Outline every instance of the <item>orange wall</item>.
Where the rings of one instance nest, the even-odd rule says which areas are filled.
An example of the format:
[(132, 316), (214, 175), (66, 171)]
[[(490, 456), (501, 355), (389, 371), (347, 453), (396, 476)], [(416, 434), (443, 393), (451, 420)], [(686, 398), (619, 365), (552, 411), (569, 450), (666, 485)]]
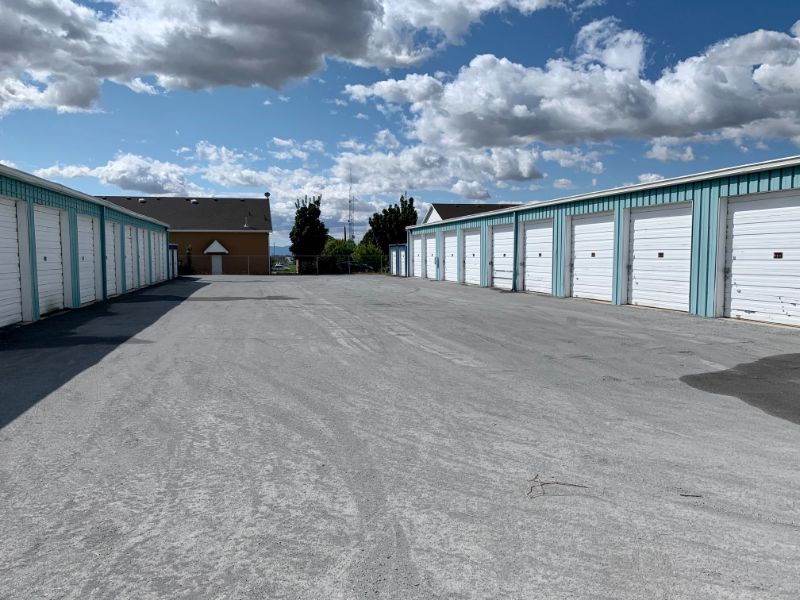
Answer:
[(206, 233), (184, 232), (169, 232), (170, 243), (179, 244), (178, 252), (180, 257), (184, 256), (188, 245), (191, 244), (193, 256), (202, 255), (205, 249), (215, 240), (219, 241), (228, 251), (230, 255), (257, 255), (266, 256), (268, 252), (269, 238), (267, 232), (210, 232)]

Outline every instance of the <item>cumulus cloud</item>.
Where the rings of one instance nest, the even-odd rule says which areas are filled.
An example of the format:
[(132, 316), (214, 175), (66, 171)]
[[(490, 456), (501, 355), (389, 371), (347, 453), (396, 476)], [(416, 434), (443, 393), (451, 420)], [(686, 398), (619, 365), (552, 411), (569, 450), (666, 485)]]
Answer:
[(118, 155), (104, 165), (93, 167), (82, 165), (53, 166), (35, 171), (36, 175), (45, 178), (54, 178), (95, 177), (104, 184), (116, 186), (123, 190), (160, 195), (180, 195), (194, 193), (202, 189), (190, 181), (189, 176), (196, 170), (175, 164), (133, 154), (126, 153)]
[[(577, 0), (451, 0), (442, 3), (425, 0), (361, 0), (265, 2), (261, 0), (224, 0), (197, 2), (193, 0), (114, 0), (104, 13), (76, 0), (5, 0), (0, 6), (0, 112), (37, 108), (65, 111), (93, 110), (98, 102), (103, 80), (126, 86), (137, 93), (154, 94), (166, 90), (196, 90), (228, 85), (246, 87), (261, 85), (277, 88), (294, 79), (306, 77), (323, 68), (328, 57), (383, 68), (416, 65), (444, 45), (460, 42), (472, 24), (491, 11), (516, 10), (526, 15), (548, 6), (577, 7)], [(278, 96), (279, 101), (289, 101), (288, 96)]]
[(693, 150), (691, 146), (680, 147), (681, 140), (675, 139), (664, 138), (654, 140), (646, 154), (646, 157), (662, 161), (691, 161), (695, 158)]
[[(650, 139), (670, 136), (675, 139), (740, 139), (744, 137), (766, 138), (776, 134), (800, 139), (800, 105), (797, 101), (800, 84), (800, 27), (794, 26), (791, 33), (761, 30), (722, 41), (664, 70), (656, 79), (649, 79), (642, 73), (647, 40), (640, 33), (624, 29), (616, 19), (605, 19), (587, 24), (577, 33), (574, 56), (550, 59), (543, 67), (527, 66), (489, 54), (477, 56), (450, 81), (441, 81), (428, 75), (412, 74), (403, 79), (390, 79), (369, 85), (348, 86), (344, 91), (354, 100), (404, 106), (409, 112), (410, 134), (427, 145), (474, 148), (524, 145), (537, 142), (559, 145), (627, 139)], [(663, 156), (667, 159), (690, 160), (694, 156), (689, 148), (667, 153), (664, 145), (652, 149), (653, 157)]]
[(490, 198), (489, 192), (477, 181), (470, 181), (458, 180), (452, 187), (450, 191), (469, 199), (481, 200)]
[(575, 187), (573, 182), (567, 178), (559, 178), (554, 180), (553, 187), (560, 189), (570, 189)]
[(596, 151), (584, 152), (577, 149), (568, 150), (566, 149), (550, 149), (541, 151), (542, 158), (547, 161), (553, 161), (558, 163), (561, 167), (570, 168), (577, 168), (590, 173), (597, 174), (603, 173), (605, 169), (603, 162), (599, 159), (600, 153)]
[(654, 173), (643, 173), (638, 176), (638, 183), (651, 183), (665, 179), (662, 175)]

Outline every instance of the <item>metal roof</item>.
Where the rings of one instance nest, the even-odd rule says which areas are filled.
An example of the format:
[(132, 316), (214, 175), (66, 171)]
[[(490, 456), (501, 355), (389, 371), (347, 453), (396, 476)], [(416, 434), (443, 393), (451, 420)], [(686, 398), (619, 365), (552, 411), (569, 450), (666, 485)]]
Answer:
[(113, 209), (128, 215), (166, 227), (170, 227), (167, 223), (152, 217), (146, 216), (136, 212), (114, 204), (105, 200), (39, 177), (2, 164), (0, 164), (0, 175), (4, 175), (24, 182), (75, 198), (87, 201)]
[(708, 171), (695, 174), (660, 180), (655, 182), (630, 185), (550, 200), (529, 202), (512, 208), (493, 211), (475, 215), (454, 218), (406, 227), (407, 231), (425, 227), (432, 227), (445, 223), (462, 221), (476, 218), (516, 212), (544, 206), (549, 206), (634, 192), (695, 182), (715, 178), (729, 176), (735, 176), (768, 170), (789, 167), (800, 166), (800, 155), (794, 156)]
[(272, 232), (270, 204), (267, 198), (183, 197), (151, 197), (135, 196), (106, 196), (102, 197), (115, 205), (124, 207), (134, 212), (165, 220), (170, 223), (170, 230), (175, 231), (239, 232), (245, 231), (260, 232)]

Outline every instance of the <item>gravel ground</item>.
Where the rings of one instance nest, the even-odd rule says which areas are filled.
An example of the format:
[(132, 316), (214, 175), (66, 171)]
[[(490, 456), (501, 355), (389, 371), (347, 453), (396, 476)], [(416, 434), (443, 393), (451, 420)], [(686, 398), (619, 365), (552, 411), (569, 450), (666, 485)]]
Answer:
[(659, 598), (796, 598), (800, 596), (800, 330), (694, 317), (675, 313), (379, 276), (331, 277), (217, 277), (176, 280), (132, 295), (0, 332), (0, 598), (310, 598)]

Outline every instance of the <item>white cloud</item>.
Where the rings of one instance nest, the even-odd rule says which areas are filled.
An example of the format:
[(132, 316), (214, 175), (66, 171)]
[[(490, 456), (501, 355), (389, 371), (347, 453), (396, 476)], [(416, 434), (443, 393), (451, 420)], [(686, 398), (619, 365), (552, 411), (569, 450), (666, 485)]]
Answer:
[(10, 160), (0, 159), (0, 164), (13, 168), (17, 168), (16, 164)]
[(337, 145), (340, 148), (356, 152), (363, 152), (366, 148), (366, 144), (359, 142), (353, 138), (339, 142)]
[(600, 153), (595, 151), (587, 152), (583, 152), (577, 149), (570, 150), (562, 149), (553, 149), (549, 150), (543, 150), (541, 153), (543, 160), (556, 162), (561, 166), (567, 168), (577, 168), (595, 174), (599, 174), (604, 172), (604, 164), (599, 159)]
[(400, 143), (396, 136), (388, 129), (382, 129), (376, 134), (375, 141), (376, 146), (380, 148), (396, 149), (400, 147)]
[(469, 199), (481, 200), (491, 198), (489, 193), (478, 181), (470, 181), (458, 180), (452, 187), (450, 191)]
[(654, 173), (643, 173), (638, 176), (639, 183), (651, 183), (665, 179), (662, 175)]
[(290, 97), (283, 95), (279, 95), (278, 98), (281, 102), (286, 103), (288, 103), (291, 99)]
[(365, 114), (360, 112), (355, 115), (356, 120), (357, 119), (362, 120), (367, 120), (370, 118)]
[(58, 165), (34, 171), (37, 176), (48, 178), (94, 177), (105, 184), (117, 186), (123, 190), (140, 192), (150, 194), (168, 194), (179, 195), (195, 193), (200, 188), (188, 179), (195, 170), (170, 163), (129, 153), (119, 154), (104, 165), (92, 168), (82, 165), (60, 166)]
[(271, 106), (272, 104), (272, 102), (268, 99), (263, 102), (264, 107), (265, 106)]
[(650, 148), (646, 153), (646, 157), (662, 161), (691, 161), (695, 158), (693, 150), (691, 146), (678, 147), (682, 140), (665, 138), (661, 138), (653, 141)]
[[(573, 58), (552, 58), (542, 67), (530, 67), (491, 55), (478, 55), (451, 80), (441, 81), (428, 75), (412, 74), (401, 80), (390, 79), (369, 85), (346, 86), (345, 91), (353, 99), (407, 107), (410, 134), (426, 145), (475, 148), (523, 145), (538, 142), (561, 145), (585, 142), (672, 137), (677, 140), (691, 140), (703, 135), (705, 141), (728, 139), (740, 144), (744, 138), (790, 137), (800, 141), (800, 104), (797, 100), (800, 87), (800, 38), (796, 26), (791, 34), (761, 30), (718, 42), (702, 53), (679, 62), (651, 80), (645, 77), (642, 70), (646, 49), (644, 37), (638, 32), (622, 29), (617, 20), (605, 19), (585, 25), (577, 35)], [(659, 147), (653, 150), (654, 156), (662, 155), (681, 160), (690, 160), (694, 156), (689, 147), (672, 154)]]
[(554, 180), (553, 187), (560, 189), (570, 189), (575, 187), (573, 182), (567, 178), (559, 178)]

